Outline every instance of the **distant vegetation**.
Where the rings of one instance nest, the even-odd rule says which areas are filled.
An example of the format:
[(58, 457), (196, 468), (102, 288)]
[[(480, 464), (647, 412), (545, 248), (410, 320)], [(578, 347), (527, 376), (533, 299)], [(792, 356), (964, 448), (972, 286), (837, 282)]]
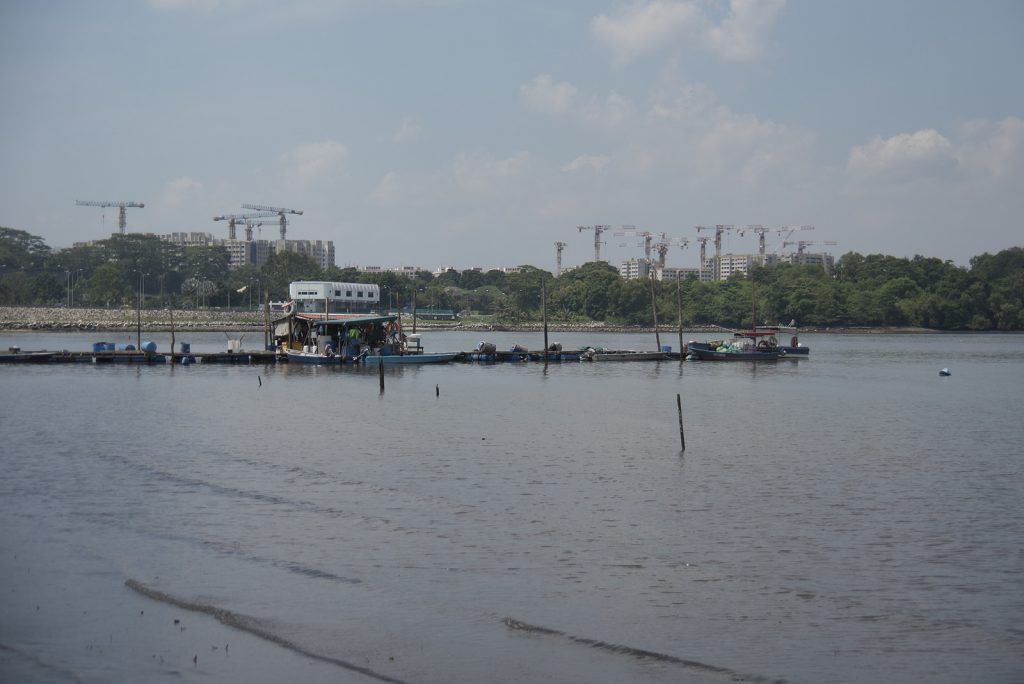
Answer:
[[(20, 230), (0, 227), (0, 305), (134, 307), (141, 287), (145, 308), (255, 308), (268, 288), (271, 300), (287, 299), (289, 282), (302, 279), (376, 283), (382, 286), (382, 302), (407, 307), (415, 291), (419, 308), (447, 309), (487, 316), (499, 325), (540, 320), (542, 285), (546, 289), (548, 318), (554, 322), (599, 322), (624, 325), (653, 325), (650, 281), (622, 279), (615, 268), (604, 262), (590, 262), (558, 276), (528, 265), (520, 273), (449, 271), (437, 277), (423, 270), (412, 279), (394, 274), (370, 274), (334, 267), (322, 271), (311, 259), (292, 253), (274, 255), (261, 267), (228, 268), (228, 254), (223, 247), (180, 247), (148, 235), (115, 235), (92, 246), (53, 251), (41, 238)], [(653, 282), (659, 322), (670, 326), (677, 324), (677, 301), (681, 301), (683, 324), (716, 324), (732, 327), (750, 326), (755, 307), (758, 323), (796, 322), (811, 327), (878, 326), (912, 326), (946, 330), (1024, 330), (1024, 248), (1014, 247), (992, 255), (986, 253), (972, 258), (968, 269), (934, 258), (919, 256), (910, 259), (850, 252), (840, 258), (831, 274), (818, 267), (786, 265), (764, 268), (720, 282), (702, 283), (696, 280)]]

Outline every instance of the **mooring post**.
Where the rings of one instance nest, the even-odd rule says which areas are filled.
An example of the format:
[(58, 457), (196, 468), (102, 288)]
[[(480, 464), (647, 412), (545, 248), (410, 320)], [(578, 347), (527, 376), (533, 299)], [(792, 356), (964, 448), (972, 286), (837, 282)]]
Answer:
[(382, 394), (385, 390), (383, 358), (378, 356), (379, 383), (380, 391)]
[(681, 397), (679, 393), (677, 393), (677, 404), (679, 427), (680, 436), (682, 449), (681, 450), (685, 452), (685, 440), (683, 420), (681, 405)]
[(435, 396), (438, 397), (439, 397), (439, 385), (435, 385)]

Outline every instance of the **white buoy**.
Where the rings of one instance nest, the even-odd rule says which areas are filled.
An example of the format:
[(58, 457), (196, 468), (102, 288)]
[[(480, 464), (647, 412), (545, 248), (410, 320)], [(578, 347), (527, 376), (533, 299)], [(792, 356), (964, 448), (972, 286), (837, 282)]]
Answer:
[(943, 368), (939, 373), (940, 376), (950, 376), (951, 374), (948, 368)]

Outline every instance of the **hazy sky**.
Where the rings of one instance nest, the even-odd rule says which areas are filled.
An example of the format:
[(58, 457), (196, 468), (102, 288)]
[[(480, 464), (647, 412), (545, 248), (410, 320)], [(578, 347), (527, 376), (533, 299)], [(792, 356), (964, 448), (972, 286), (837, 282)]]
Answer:
[[(117, 231), (117, 210), (75, 206), (75, 199), (141, 201), (147, 207), (127, 210), (129, 231), (203, 231), (227, 237), (227, 225), (210, 219), (254, 202), (305, 210), (289, 227), (289, 238), (335, 240), (338, 265), (499, 266), (527, 263), (554, 270), (556, 241), (565, 241), (564, 266), (593, 260), (593, 233), (578, 232), (577, 225), (626, 225), (693, 241), (688, 249), (672, 247), (669, 265), (696, 266), (698, 224), (814, 224), (801, 238), (839, 243), (827, 251), (936, 256), (966, 265), (971, 256), (1024, 244), (1024, 3), (1019, 0), (652, 0), (648, 1), (486, 0), (0, 0), (0, 225), (30, 231), (57, 248)], [(614, 263), (643, 252), (634, 239), (607, 234), (603, 255)], [(726, 237), (725, 251), (754, 253), (755, 237)], [(261, 236), (275, 239), (278, 229), (264, 226)]]

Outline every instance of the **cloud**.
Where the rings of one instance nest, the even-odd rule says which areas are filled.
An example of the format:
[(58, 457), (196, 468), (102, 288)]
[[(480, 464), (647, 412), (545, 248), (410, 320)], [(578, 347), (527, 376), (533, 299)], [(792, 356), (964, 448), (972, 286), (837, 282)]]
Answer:
[(392, 137), (393, 142), (398, 143), (413, 141), (417, 139), (420, 131), (420, 125), (411, 117), (405, 117), (402, 122), (399, 129)]
[(765, 52), (768, 36), (786, 0), (730, 0), (728, 12), (717, 26), (703, 9), (704, 4), (695, 0), (637, 0), (629, 4), (617, 6), (611, 13), (598, 15), (591, 21), (591, 31), (596, 40), (611, 50), (614, 63), (621, 66), (639, 57), (673, 46), (686, 46), (707, 51), (726, 61), (738, 62), (755, 60)]
[(562, 167), (560, 171), (567, 172), (573, 172), (585, 170), (590, 170), (595, 172), (599, 172), (610, 163), (610, 158), (605, 155), (581, 155)]
[(1000, 121), (976, 120), (965, 123), (961, 128), (962, 143), (958, 146), (955, 155), (959, 163), (969, 170), (981, 172), (996, 180), (1002, 179), (1013, 175), (1021, 175), (1024, 170), (1024, 120), (1016, 117), (1009, 117)]
[(635, 116), (635, 107), (630, 100), (614, 92), (604, 97), (593, 96), (583, 103), (578, 100), (578, 88), (567, 82), (555, 82), (549, 74), (541, 74), (528, 84), (521, 86), (520, 93), (525, 108), (542, 113), (559, 116), (570, 116), (583, 123), (594, 126), (609, 128), (621, 125)]
[(561, 114), (567, 111), (572, 107), (577, 91), (576, 87), (564, 82), (556, 83), (550, 74), (540, 74), (529, 84), (521, 86), (520, 91), (521, 97), (527, 108), (544, 113)]
[(639, 1), (617, 7), (610, 15), (601, 14), (592, 20), (591, 29), (595, 38), (612, 50), (614, 63), (622, 65), (637, 57), (660, 49), (668, 43), (697, 36), (707, 19), (695, 2), (675, 2), (668, 0), (655, 0), (650, 2)]
[(725, 61), (736, 62), (746, 62), (755, 60), (765, 52), (767, 37), (771, 30), (778, 14), (785, 4), (785, 0), (731, 0), (729, 13), (720, 25), (708, 29), (705, 38), (708, 49)]
[(333, 141), (322, 142), (300, 145), (282, 155), (282, 161), (288, 166), (290, 179), (297, 185), (301, 186), (309, 184), (330, 171), (341, 166), (348, 156), (348, 150), (346, 146)]
[(482, 153), (461, 153), (457, 156), (454, 166), (453, 175), (458, 189), (466, 192), (485, 193), (499, 191), (513, 178), (521, 175), (529, 165), (531, 155), (525, 151), (520, 151), (505, 159), (494, 159)]
[(852, 149), (847, 160), (847, 170), (851, 176), (860, 179), (883, 178), (887, 180), (911, 180), (924, 177), (943, 175), (956, 165), (952, 143), (933, 128), (910, 133), (903, 133), (887, 138), (876, 136), (867, 143)]

